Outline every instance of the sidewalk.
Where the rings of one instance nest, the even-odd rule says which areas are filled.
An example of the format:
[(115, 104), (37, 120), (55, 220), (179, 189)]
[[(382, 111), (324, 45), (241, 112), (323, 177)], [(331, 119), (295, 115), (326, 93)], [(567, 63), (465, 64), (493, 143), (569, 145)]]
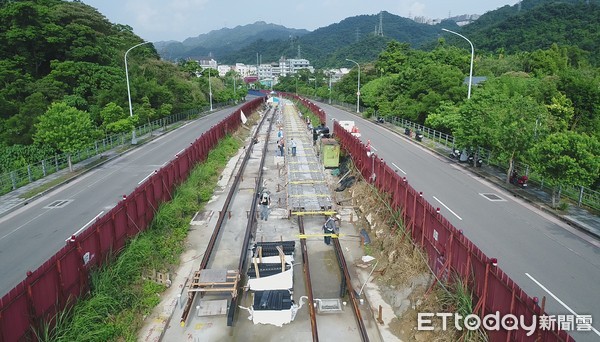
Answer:
[[(531, 186), (525, 189), (517, 187), (511, 184), (506, 184), (505, 180), (506, 174), (501, 170), (492, 166), (484, 165), (480, 168), (472, 167), (465, 164), (460, 164), (472, 172), (476, 174), (535, 206), (539, 209), (557, 218), (571, 226), (597, 239), (600, 239), (600, 216), (596, 215), (588, 210), (570, 204), (568, 208), (565, 212), (561, 212), (552, 208), (549, 204), (551, 201), (551, 195), (535, 186)], [(423, 142), (419, 143), (403, 134), (402, 128), (389, 123), (380, 125), (399, 134), (398, 136), (423, 146), (450, 160), (448, 156), (451, 152), (450, 148), (426, 138), (423, 139)], [(432, 148), (430, 147), (431, 143), (436, 145)]]
[(10, 192), (0, 196), (0, 218), (26, 205), (40, 197), (67, 183), (93, 169), (118, 157), (134, 148), (142, 145), (167, 132), (160, 129), (139, 137), (138, 145), (121, 145), (75, 164), (74, 162), (72, 173), (68, 168), (62, 169), (45, 177), (18, 188)]

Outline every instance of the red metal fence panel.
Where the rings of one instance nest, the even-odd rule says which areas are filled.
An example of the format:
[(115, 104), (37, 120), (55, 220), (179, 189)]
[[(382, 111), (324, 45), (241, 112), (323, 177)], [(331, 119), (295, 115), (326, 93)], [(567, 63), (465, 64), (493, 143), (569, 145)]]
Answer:
[[(393, 209), (400, 210), (405, 227), (415, 243), (427, 252), (429, 267), (443, 280), (453, 281), (458, 276), (470, 287), (476, 304), (475, 313), (481, 317), (498, 312), (500, 316), (510, 314), (524, 316), (526, 324), (531, 324), (533, 319), (543, 314), (540, 307), (521, 289), (489, 258), (448, 221), (430, 204), (399, 175), (386, 166), (384, 161), (375, 155), (367, 156), (368, 148), (335, 121), (333, 129), (334, 135), (340, 142), (341, 148), (350, 155), (358, 171), (381, 192), (390, 196)], [(491, 341), (534, 341), (538, 338), (542, 341), (573, 341), (567, 332), (558, 329), (550, 330), (541, 329), (538, 324), (533, 335), (527, 336), (528, 331), (523, 329), (506, 331), (508, 330), (488, 331)], [(294, 95), (286, 94), (287, 96), (301, 101), (325, 122), (324, 112), (313, 104)]]
[(119, 253), (129, 239), (145, 229), (150, 225), (160, 203), (170, 200), (176, 185), (186, 179), (194, 165), (205, 160), (210, 150), (225, 136), (241, 126), (240, 110), (248, 115), (264, 103), (265, 98), (258, 98), (245, 104), (207, 132), (203, 134), (187, 148), (128, 195), (106, 214), (98, 219), (77, 236), (67, 240), (66, 246), (33, 272), (28, 272), (28, 277), (0, 299), (0, 342), (8, 342), (26, 340), (35, 340), (31, 327), (38, 326), (43, 321), (51, 320), (54, 315), (68, 305), (73, 305), (78, 298), (89, 290), (87, 281), (90, 270), (98, 267), (110, 260), (110, 256)]

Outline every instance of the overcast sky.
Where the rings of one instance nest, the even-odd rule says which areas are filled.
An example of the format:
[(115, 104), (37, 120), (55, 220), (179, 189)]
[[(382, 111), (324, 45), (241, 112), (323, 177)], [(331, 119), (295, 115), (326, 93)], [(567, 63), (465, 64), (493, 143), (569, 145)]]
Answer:
[[(181, 40), (226, 27), (231, 28), (260, 21), (282, 25), (291, 28), (314, 30), (340, 21), (348, 17), (366, 14), (369, 15), (376, 14), (383, 10), (404, 17), (422, 16), (433, 19), (464, 14), (481, 14), (503, 6), (516, 4), (518, 0), (343, 0), (317, 0), (271, 1), (211, 0), (82, 0), (87, 4), (96, 8), (112, 22), (132, 26), (135, 33), (147, 41)], [(385, 20), (383, 27), (385, 33)]]

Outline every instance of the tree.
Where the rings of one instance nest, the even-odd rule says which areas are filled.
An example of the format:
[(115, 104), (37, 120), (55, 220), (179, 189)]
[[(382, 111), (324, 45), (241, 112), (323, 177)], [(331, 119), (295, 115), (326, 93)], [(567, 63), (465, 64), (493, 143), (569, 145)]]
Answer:
[(58, 102), (52, 104), (48, 110), (43, 115), (39, 117), (39, 122), (35, 125), (36, 131), (34, 138), (34, 142), (41, 145), (48, 145), (58, 152), (63, 152), (68, 154), (69, 169), (72, 171), (71, 154), (80, 150), (89, 145), (93, 140), (95, 136), (95, 131), (92, 122), (88, 113), (69, 106), (62, 102)]
[(110, 102), (102, 109), (100, 113), (102, 120), (102, 127), (106, 134), (115, 133), (129, 132), (133, 130), (134, 126), (134, 120), (125, 112), (123, 108), (112, 102)]
[(158, 117), (155, 109), (151, 107), (148, 97), (142, 97), (142, 104), (134, 109), (134, 115), (138, 118), (137, 121), (139, 123), (147, 123), (149, 124)]
[(410, 51), (410, 47), (408, 43), (400, 43), (396, 41), (390, 41), (387, 46), (385, 50), (381, 52), (376, 63), (376, 69), (380, 71), (384, 74), (395, 74), (399, 73), (401, 69), (405, 67), (404, 63), (407, 61)]
[(600, 77), (597, 70), (587, 69), (568, 69), (560, 75), (559, 89), (567, 96), (572, 103), (574, 108), (574, 113), (573, 118), (570, 124), (570, 129), (586, 133), (600, 137), (600, 115), (596, 115), (600, 109)]
[(545, 182), (555, 186), (552, 196), (552, 206), (556, 206), (557, 191), (556, 186), (560, 185), (583, 186), (588, 186), (593, 183), (597, 179), (600, 172), (600, 144), (596, 138), (585, 134), (579, 134), (575, 132), (569, 131), (551, 134), (532, 148), (531, 153), (536, 163), (533, 164), (533, 168), (543, 177)]
[(448, 101), (442, 101), (440, 105), (436, 111), (428, 115), (425, 121), (425, 125), (449, 134), (456, 131), (460, 125), (460, 116), (458, 111), (458, 107), (452, 103)]

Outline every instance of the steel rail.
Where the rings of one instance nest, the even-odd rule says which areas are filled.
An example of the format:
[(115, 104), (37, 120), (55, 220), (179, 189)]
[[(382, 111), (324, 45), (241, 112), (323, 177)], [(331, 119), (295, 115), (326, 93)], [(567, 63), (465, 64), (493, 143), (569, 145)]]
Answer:
[[(301, 250), (302, 254), (303, 266), (303, 270), (305, 278), (306, 288), (308, 300), (308, 308), (310, 317), (313, 342), (318, 342), (318, 331), (317, 327), (316, 316), (312, 286), (310, 275), (309, 261), (307, 247), (306, 243), (306, 239), (300, 239)], [(303, 220), (303, 215), (298, 215), (297, 217), (299, 229), (301, 235), (305, 235), (305, 232)]]
[[(229, 191), (218, 218), (217, 222), (210, 239), (200, 265), (199, 270), (204, 270), (207, 266), (209, 261), (218, 237), (226, 217), (226, 213), (227, 213), (233, 197), (237, 189), (243, 173), (252, 153), (255, 139), (257, 138), (260, 128), (268, 115), (265, 114), (263, 117), (250, 142), (250, 146), (246, 149), (246, 153), (240, 168), (236, 174), (232, 186)], [(195, 299), (196, 292), (189, 292), (187, 301), (182, 314), (180, 322), (181, 326), (185, 326), (188, 317)]]
[[(239, 259), (238, 270), (238, 274), (242, 275), (246, 269), (246, 264), (248, 255), (250, 239), (257, 223), (256, 218), (256, 211), (258, 198), (257, 196), (253, 196), (252, 202), (250, 210), (243, 243)], [(274, 122), (273, 117), (275, 110), (271, 114), (271, 118), (264, 143), (259, 169), (258, 175), (255, 186), (254, 191), (255, 194), (259, 193), (262, 183), (264, 170), (265, 158), (268, 153), (268, 149), (270, 134)], [(232, 298), (231, 304), (229, 307), (227, 317), (227, 325), (232, 326), (234, 321), (235, 313), (237, 310), (237, 300), (239, 297), (239, 282), (235, 291), (237, 295)], [(257, 131), (257, 135), (262, 125), (262, 122)], [(264, 115), (263, 121), (268, 116)]]
[(358, 299), (351, 282), (351, 278), (349, 272), (347, 264), (346, 264), (342, 249), (340, 244), (338, 238), (332, 238), (335, 252), (338, 258), (339, 265), (343, 272), (346, 283), (347, 288), (355, 317), (361, 338), (363, 342), (368, 342), (369, 338), (362, 317), (358, 303)]

